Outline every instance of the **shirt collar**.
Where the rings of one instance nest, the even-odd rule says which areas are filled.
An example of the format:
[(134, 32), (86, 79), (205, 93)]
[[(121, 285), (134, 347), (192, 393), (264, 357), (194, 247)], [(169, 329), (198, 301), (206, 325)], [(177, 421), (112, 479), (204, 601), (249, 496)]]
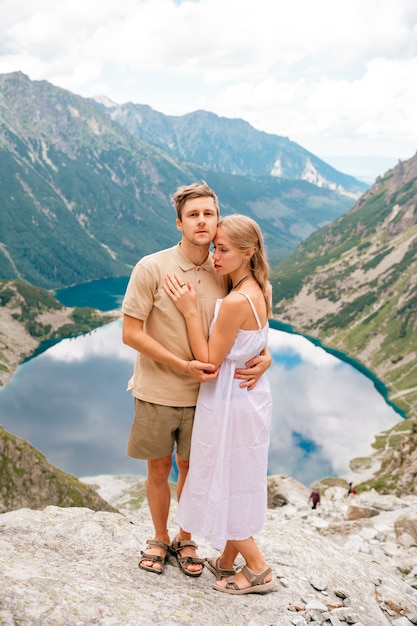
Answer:
[(210, 251), (205, 261), (200, 265), (196, 265), (189, 260), (186, 256), (182, 250), (180, 243), (178, 243), (176, 247), (176, 253), (179, 266), (184, 271), (195, 269), (197, 266), (204, 270), (210, 272), (214, 271), (211, 252)]

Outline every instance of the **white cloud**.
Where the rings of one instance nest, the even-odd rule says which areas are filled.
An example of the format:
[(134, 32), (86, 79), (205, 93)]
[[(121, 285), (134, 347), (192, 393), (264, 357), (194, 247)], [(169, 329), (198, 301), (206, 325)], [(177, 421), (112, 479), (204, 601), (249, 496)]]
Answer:
[(314, 366), (325, 367), (334, 367), (339, 363), (338, 359), (303, 336), (270, 329), (269, 338), (268, 342), (269, 348), (272, 353), (285, 353), (294, 355), (298, 355), (301, 360)]
[(387, 155), (395, 160), (410, 158), (417, 148), (416, 81), (417, 6), (414, 0), (353, 0), (342, 4), (331, 0), (280, 2), (273, 0), (208, 0), (176, 2), (172, 0), (78, 0), (39, 0), (33, 4), (23, 0), (1, 0), (2, 16), (0, 54), (0, 73), (22, 70), (33, 80), (44, 79), (85, 96), (103, 94), (120, 103), (128, 101), (146, 104), (166, 114), (179, 115), (202, 108), (227, 117), (242, 118), (261, 130), (287, 136), (318, 155)]
[(132, 362), (132, 370), (135, 356), (135, 352), (129, 347), (122, 343), (121, 334), (121, 320), (107, 324), (85, 335), (80, 336), (76, 338), (64, 339), (47, 350), (42, 357), (64, 362), (82, 362), (88, 357), (97, 356), (102, 359), (110, 356), (116, 360), (123, 360)]

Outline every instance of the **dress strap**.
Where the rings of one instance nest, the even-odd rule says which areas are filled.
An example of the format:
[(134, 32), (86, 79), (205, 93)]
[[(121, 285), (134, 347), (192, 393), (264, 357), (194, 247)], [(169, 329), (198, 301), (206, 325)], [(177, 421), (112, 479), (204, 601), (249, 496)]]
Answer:
[(260, 330), (263, 328), (262, 327), (258, 314), (254, 305), (249, 295), (241, 291), (237, 291), (237, 293), (239, 293), (246, 297), (251, 307), (253, 313), (258, 325), (258, 329)]

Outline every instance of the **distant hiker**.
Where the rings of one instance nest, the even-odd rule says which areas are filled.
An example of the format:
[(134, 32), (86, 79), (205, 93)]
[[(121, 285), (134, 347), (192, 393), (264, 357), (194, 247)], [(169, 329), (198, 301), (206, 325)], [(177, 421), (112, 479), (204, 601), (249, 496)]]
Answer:
[(312, 502), (312, 509), (316, 509), (320, 506), (321, 498), (320, 491), (317, 489), (313, 489), (313, 490), (310, 495), (308, 501), (308, 503)]
[(347, 495), (349, 495), (348, 496), (352, 494), (352, 495), (356, 495), (357, 493), (356, 489), (353, 488), (353, 482), (349, 482), (349, 487)]

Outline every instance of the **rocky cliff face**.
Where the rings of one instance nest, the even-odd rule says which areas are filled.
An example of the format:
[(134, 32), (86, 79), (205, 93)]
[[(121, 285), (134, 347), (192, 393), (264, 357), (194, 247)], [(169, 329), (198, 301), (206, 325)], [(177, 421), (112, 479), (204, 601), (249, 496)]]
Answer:
[(55, 505), (61, 507), (87, 507), (95, 511), (118, 511), (95, 492), (95, 490), (89, 486), (80, 482), (75, 476), (66, 473), (51, 465), (43, 455), (26, 441), (7, 432), (4, 428), (0, 426), (0, 513), (21, 508), (42, 509), (49, 505)]

